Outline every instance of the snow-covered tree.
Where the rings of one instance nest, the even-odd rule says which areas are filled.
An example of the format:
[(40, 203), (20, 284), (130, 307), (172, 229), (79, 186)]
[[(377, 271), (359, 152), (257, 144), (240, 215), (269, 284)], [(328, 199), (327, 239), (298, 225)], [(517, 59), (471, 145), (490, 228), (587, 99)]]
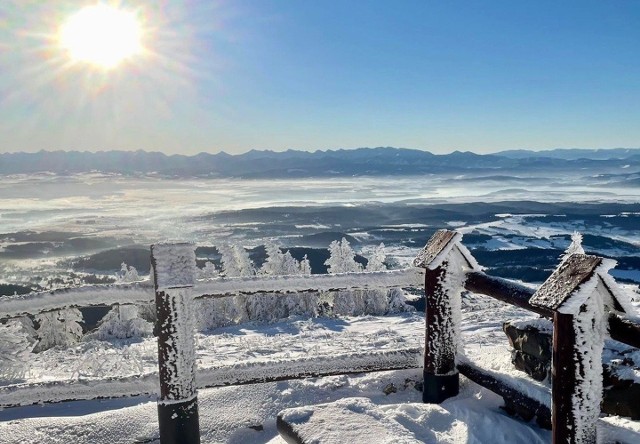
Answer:
[(280, 246), (273, 242), (269, 242), (265, 247), (267, 254), (267, 258), (260, 270), (260, 274), (271, 275), (297, 275), (306, 274), (307, 266), (310, 274), (310, 268), (308, 261), (304, 264), (303, 264), (292, 257), (289, 251), (283, 253)]
[(243, 247), (236, 245), (223, 245), (217, 248), (222, 256), (222, 271), (225, 276), (228, 277), (251, 276), (256, 274), (255, 268), (247, 252)]
[(366, 267), (366, 271), (368, 272), (383, 271), (387, 269), (386, 265), (384, 263), (386, 256), (384, 249), (385, 248), (384, 243), (380, 243), (380, 245), (374, 248), (370, 256)]
[(300, 272), (301, 275), (311, 275), (312, 273), (310, 262), (306, 254), (305, 254), (302, 260), (301, 260), (299, 264)]
[(576, 231), (571, 236), (572, 241), (568, 248), (565, 251), (565, 252), (561, 258), (562, 263), (569, 257), (573, 254), (584, 254), (585, 252), (582, 246), (582, 241), (583, 237), (582, 234)]
[[(196, 301), (195, 321), (197, 330), (206, 330), (229, 325), (233, 325), (247, 320), (244, 295), (217, 299), (209, 298)], [(229, 277), (251, 276), (256, 274), (255, 268), (246, 250), (239, 245), (227, 245), (216, 246), (222, 257), (222, 268), (221, 272), (216, 269), (213, 263), (207, 262), (199, 277), (207, 278), (221, 275)]]
[(0, 381), (8, 380), (12, 380), (23, 377), (29, 360), (29, 355), (35, 345), (30, 339), (30, 335), (22, 322), (17, 320), (10, 320), (5, 324), (0, 324)]
[(151, 336), (153, 329), (153, 325), (145, 320), (139, 317), (139, 310), (137, 306), (133, 305), (117, 305), (112, 308), (100, 321), (95, 331), (91, 332), (86, 338), (104, 340), (115, 338), (121, 339), (125, 338)]
[(34, 349), (35, 352), (40, 352), (55, 346), (68, 346), (77, 342), (82, 336), (82, 326), (78, 323), (82, 322), (82, 313), (77, 309), (73, 308), (43, 313), (35, 317), (39, 325), (37, 332), (39, 340)]
[(297, 316), (314, 317), (318, 315), (319, 303), (319, 293), (305, 293), (281, 295), (269, 293), (263, 294), (254, 294), (246, 297), (246, 311), (249, 320), (268, 322), (293, 316)]
[(28, 339), (31, 344), (34, 345), (38, 342), (36, 329), (34, 327), (33, 321), (27, 316), (23, 316), (21, 317), (15, 318), (7, 322), (18, 323), (27, 336)]
[(330, 257), (324, 262), (328, 267), (328, 272), (332, 274), (350, 272), (357, 272), (362, 271), (362, 265), (355, 261), (356, 254), (346, 239), (343, 237), (341, 241), (334, 241), (329, 245)]
[(387, 294), (388, 300), (388, 313), (394, 313), (411, 311), (415, 311), (414, 307), (406, 303), (406, 298), (404, 290), (400, 288), (390, 288)]
[(116, 274), (116, 281), (121, 283), (134, 282), (140, 280), (139, 275), (135, 267), (131, 266), (127, 266), (126, 262), (122, 262), (121, 266), (121, 270)]
[(217, 277), (219, 274), (218, 270), (215, 265), (215, 264), (209, 261), (208, 261), (203, 265), (205, 266), (201, 269), (196, 270), (198, 279), (207, 279)]
[(234, 297), (195, 299), (196, 306), (195, 317), (196, 329), (201, 331), (246, 322), (248, 318), (245, 307), (246, 296), (232, 296)]

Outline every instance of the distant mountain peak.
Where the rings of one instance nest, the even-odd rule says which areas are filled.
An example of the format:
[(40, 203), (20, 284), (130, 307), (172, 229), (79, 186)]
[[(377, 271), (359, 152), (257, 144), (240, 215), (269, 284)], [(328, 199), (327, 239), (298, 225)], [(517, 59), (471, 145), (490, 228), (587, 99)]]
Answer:
[(302, 177), (455, 174), (471, 173), (496, 175), (499, 170), (506, 174), (519, 174), (536, 169), (552, 170), (573, 167), (577, 169), (591, 168), (600, 173), (606, 169), (611, 174), (624, 167), (627, 174), (640, 167), (640, 149), (623, 148), (608, 150), (556, 150), (540, 152), (524, 150), (507, 151), (495, 154), (482, 154), (457, 150), (449, 154), (436, 155), (426, 151), (404, 148), (376, 147), (369, 148), (305, 151), (289, 150), (280, 152), (253, 149), (243, 154), (233, 155), (222, 151), (216, 154), (205, 153), (189, 156), (179, 154), (167, 155), (159, 152), (133, 151), (40, 151), (36, 153), (10, 153), (0, 154), (0, 174), (24, 174), (46, 172), (58, 174), (73, 174), (93, 171), (123, 174), (153, 174), (187, 177), (297, 178)]

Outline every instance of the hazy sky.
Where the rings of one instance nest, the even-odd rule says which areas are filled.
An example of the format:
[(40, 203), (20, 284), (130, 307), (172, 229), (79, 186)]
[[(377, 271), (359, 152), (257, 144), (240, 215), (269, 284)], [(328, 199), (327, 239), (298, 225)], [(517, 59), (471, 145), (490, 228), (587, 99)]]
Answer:
[(314, 149), (389, 146), (416, 148), (442, 153), (457, 149), (487, 152), (516, 148), (546, 149), (556, 147), (640, 147), (640, 1), (444, 1), (287, 0), (115, 1), (121, 9), (135, 11), (142, 24), (144, 52), (107, 71), (72, 59), (58, 46), (57, 33), (62, 24), (88, 1), (1, 0), (0, 5), (0, 152), (51, 150), (139, 149), (188, 154), (204, 151), (237, 153), (253, 149)]

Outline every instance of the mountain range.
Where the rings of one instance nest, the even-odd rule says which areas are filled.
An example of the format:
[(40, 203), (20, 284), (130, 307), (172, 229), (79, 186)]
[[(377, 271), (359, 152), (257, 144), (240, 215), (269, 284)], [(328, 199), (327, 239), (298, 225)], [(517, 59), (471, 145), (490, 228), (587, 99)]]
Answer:
[(127, 175), (144, 174), (154, 174), (171, 177), (230, 177), (247, 178), (347, 176), (449, 174), (463, 174), (467, 173), (492, 174), (507, 171), (511, 174), (524, 174), (531, 172), (569, 170), (630, 176), (634, 181), (640, 170), (640, 148), (632, 149), (625, 148), (588, 150), (584, 149), (561, 149), (546, 151), (512, 150), (489, 155), (455, 151), (449, 154), (434, 154), (427, 151), (401, 148), (381, 147), (317, 151), (313, 152), (290, 150), (282, 152), (252, 150), (243, 154), (233, 155), (222, 152), (216, 154), (202, 153), (193, 156), (179, 155), (167, 155), (159, 152), (133, 151), (109, 151), (89, 152), (67, 151), (42, 151), (35, 153), (0, 153), (0, 174), (29, 174), (46, 172), (63, 175), (90, 172), (114, 173)]

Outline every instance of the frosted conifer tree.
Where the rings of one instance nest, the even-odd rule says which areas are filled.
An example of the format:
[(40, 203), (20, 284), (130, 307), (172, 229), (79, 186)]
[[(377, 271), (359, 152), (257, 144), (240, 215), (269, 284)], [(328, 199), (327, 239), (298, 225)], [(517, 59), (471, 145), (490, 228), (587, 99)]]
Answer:
[(385, 247), (383, 243), (380, 243), (380, 245), (374, 248), (370, 256), (366, 267), (366, 271), (368, 272), (383, 271), (387, 269), (386, 265), (384, 263), (386, 256), (384, 249)]
[(77, 342), (82, 336), (82, 328), (79, 323), (82, 322), (82, 313), (77, 309), (73, 308), (43, 313), (35, 317), (39, 325), (37, 332), (39, 340), (34, 349), (35, 352), (40, 352), (55, 346), (68, 346)]
[(582, 241), (583, 237), (582, 234), (576, 231), (571, 236), (572, 241), (568, 248), (565, 251), (565, 252), (561, 258), (561, 261), (564, 262), (567, 258), (573, 254), (584, 254), (585, 252), (582, 246)]
[(30, 339), (28, 332), (19, 320), (11, 320), (4, 324), (0, 324), (0, 381), (11, 380), (24, 377), (26, 366), (29, 360), (29, 355), (35, 345)]
[(236, 245), (225, 245), (218, 247), (218, 249), (222, 256), (222, 271), (225, 276), (228, 277), (251, 276), (256, 274), (254, 266), (247, 252), (243, 247)]
[(283, 253), (279, 246), (275, 243), (269, 243), (265, 245), (267, 254), (267, 258), (260, 270), (260, 274), (273, 275), (299, 275), (304, 273), (300, 263), (296, 259), (292, 257), (289, 251)]
[(355, 259), (356, 254), (346, 239), (344, 238), (340, 241), (334, 241), (329, 245), (330, 257), (324, 262), (328, 267), (328, 271), (330, 274), (362, 271), (362, 265), (356, 262)]
[(116, 280), (121, 283), (134, 282), (140, 280), (139, 275), (135, 267), (131, 266), (127, 266), (126, 262), (122, 262), (120, 272), (116, 273)]
[(311, 266), (306, 254), (305, 254), (302, 260), (300, 261), (299, 266), (300, 272), (299, 274), (303, 275), (307, 275), (307, 276), (312, 274)]

